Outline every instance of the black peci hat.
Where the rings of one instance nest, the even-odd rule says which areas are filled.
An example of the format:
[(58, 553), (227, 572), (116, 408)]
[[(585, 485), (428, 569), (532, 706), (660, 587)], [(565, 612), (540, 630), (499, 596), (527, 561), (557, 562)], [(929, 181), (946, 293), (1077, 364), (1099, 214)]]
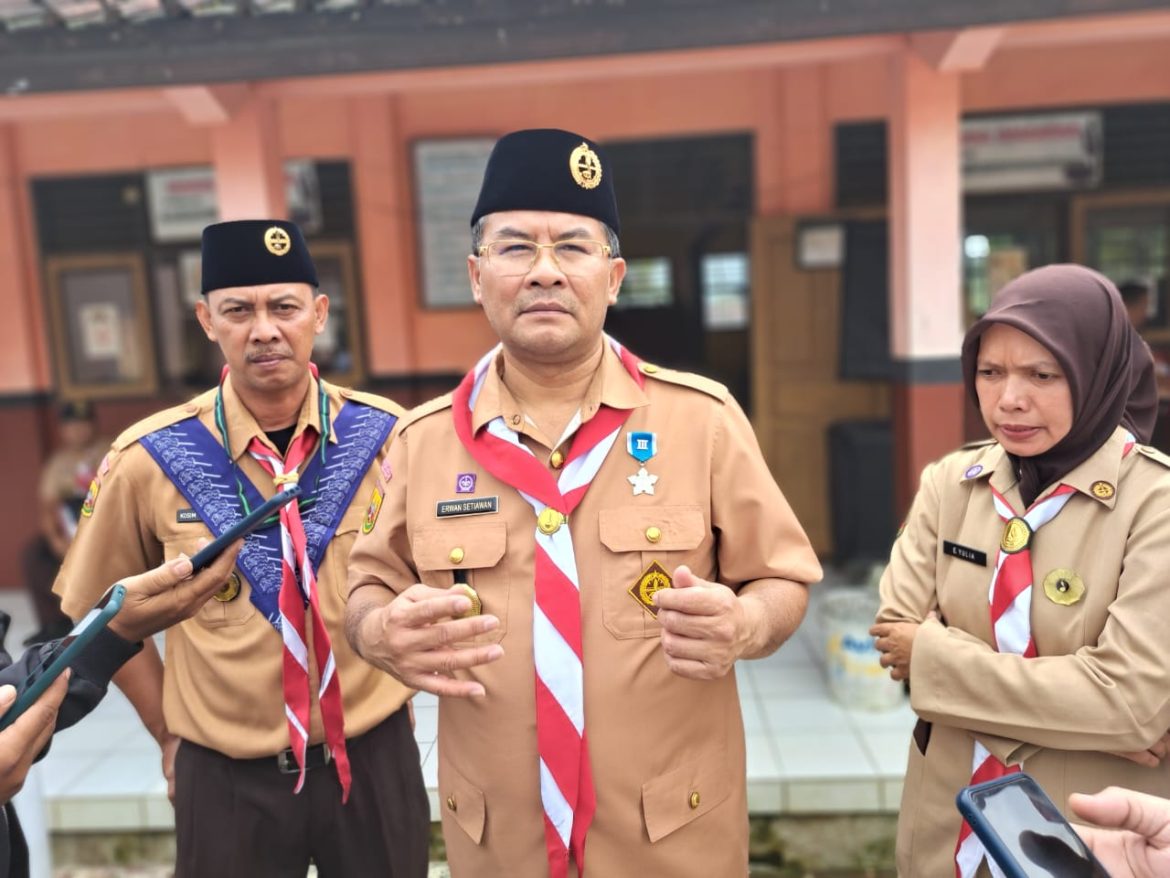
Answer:
[(591, 217), (603, 222), (616, 234), (620, 231), (611, 164), (595, 143), (575, 133), (557, 129), (532, 129), (509, 133), (496, 142), (488, 161), (479, 197), (471, 219), (472, 226), (485, 215), (501, 211), (532, 210), (567, 213)]
[(58, 407), (58, 417), (60, 421), (79, 421), (86, 422), (93, 421), (95, 416), (92, 404), (86, 400), (67, 400), (60, 403)]
[(279, 283), (305, 283), (315, 287), (319, 286), (315, 268), (300, 230), (294, 223), (282, 220), (241, 220), (218, 223), (205, 227), (202, 237), (202, 278), (201, 291), (204, 295), (218, 289)]

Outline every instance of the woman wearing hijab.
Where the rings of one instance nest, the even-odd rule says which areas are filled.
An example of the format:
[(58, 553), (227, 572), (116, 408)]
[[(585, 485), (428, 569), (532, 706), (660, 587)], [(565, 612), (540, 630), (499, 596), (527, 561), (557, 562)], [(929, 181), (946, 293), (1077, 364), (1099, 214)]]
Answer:
[(1164, 761), (1170, 717), (1170, 459), (1145, 445), (1154, 425), (1156, 395), (1151, 354), (1128, 321), (1120, 295), (1106, 278), (1081, 266), (1055, 265), (1029, 272), (1007, 285), (965, 338), (962, 354), (963, 379), (993, 438), (964, 448), (925, 468), (920, 488), (881, 583), (882, 608), (872, 632), (894, 679), (909, 679), (912, 705), (919, 717), (909, 754), (898, 829), (897, 859), (900, 878), (989, 875), (983, 849), (960, 818), (953, 801), (961, 787), (1024, 767), (1057, 802), (1111, 785), (1170, 796), (1170, 760)]

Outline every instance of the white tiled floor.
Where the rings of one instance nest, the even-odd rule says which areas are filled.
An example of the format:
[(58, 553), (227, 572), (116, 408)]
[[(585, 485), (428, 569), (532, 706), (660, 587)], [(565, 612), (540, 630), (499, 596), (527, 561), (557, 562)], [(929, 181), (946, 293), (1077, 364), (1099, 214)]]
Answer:
[[(737, 670), (747, 741), (748, 801), (752, 813), (876, 812), (897, 810), (913, 715), (907, 704), (882, 714), (848, 709), (834, 702), (827, 691), (814, 606), (807, 625), (772, 658), (741, 664)], [(47, 758), (39, 766), (50, 828), (57, 830), (91, 830), (170, 827), (173, 822), (155, 744), (140, 726), (128, 701), (113, 687), (103, 704), (79, 725), (57, 735)], [(438, 818), (436, 735), (438, 706), (433, 696), (420, 695), (415, 700), (416, 732), (433, 815)], [(0, 592), (0, 607), (15, 617), (8, 645), (14, 652), (32, 624), (24, 595)]]

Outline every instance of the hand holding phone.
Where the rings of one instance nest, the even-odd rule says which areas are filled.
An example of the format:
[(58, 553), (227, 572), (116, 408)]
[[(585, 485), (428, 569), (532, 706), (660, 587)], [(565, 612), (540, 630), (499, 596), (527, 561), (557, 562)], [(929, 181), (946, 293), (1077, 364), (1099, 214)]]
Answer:
[(1032, 777), (1021, 771), (1005, 777), (966, 787), (958, 794), (957, 803), (959, 810), (994, 861), (1008, 878), (1109, 878), (1108, 874), (1075, 830)]
[(294, 485), (277, 493), (226, 530), (223, 534), (195, 554), (191, 559), (194, 572), (197, 573), (205, 568), (231, 544), (262, 526), (267, 519), (285, 505), (300, 496), (302, 492), (299, 485)]
[(0, 719), (0, 731), (6, 729), (30, 707), (110, 621), (122, 606), (126, 591), (124, 585), (118, 584), (111, 587), (98, 602), (52, 650), (48, 651), (26, 677), (18, 690), (16, 701)]

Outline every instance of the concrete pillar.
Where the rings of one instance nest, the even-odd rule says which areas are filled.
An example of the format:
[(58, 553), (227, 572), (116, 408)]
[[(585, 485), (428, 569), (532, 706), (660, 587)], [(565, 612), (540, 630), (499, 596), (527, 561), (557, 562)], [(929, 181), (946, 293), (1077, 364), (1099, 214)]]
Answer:
[(908, 508), (924, 465), (957, 447), (962, 442), (964, 403), (958, 357), (962, 338), (960, 126), (961, 116), (959, 73), (937, 71), (911, 49), (892, 58), (892, 98), (889, 125), (890, 319), (892, 355), (895, 363), (894, 406), (896, 501), (900, 512)]
[(409, 373), (417, 367), (414, 321), (418, 283), (416, 279), (415, 234), (409, 180), (410, 151), (400, 134), (394, 94), (355, 98), (351, 102), (351, 120), (354, 147), (352, 156), (359, 245), (364, 293), (365, 355), (373, 377)]
[(15, 144), (15, 131), (11, 125), (0, 125), (0, 267), (0, 289), (5, 307), (6, 319), (0, 323), (0, 394), (24, 394), (44, 388), (47, 376), (44, 367), (46, 329), (41, 318), (42, 310), (40, 298), (39, 273), (30, 261), (31, 222), (24, 193), (26, 183), (20, 171)]
[(225, 123), (210, 128), (213, 163), (215, 173), (218, 208), (221, 220), (277, 218), (286, 218), (288, 214), (282, 152), (276, 110), (273, 102), (253, 97), (241, 105)]

